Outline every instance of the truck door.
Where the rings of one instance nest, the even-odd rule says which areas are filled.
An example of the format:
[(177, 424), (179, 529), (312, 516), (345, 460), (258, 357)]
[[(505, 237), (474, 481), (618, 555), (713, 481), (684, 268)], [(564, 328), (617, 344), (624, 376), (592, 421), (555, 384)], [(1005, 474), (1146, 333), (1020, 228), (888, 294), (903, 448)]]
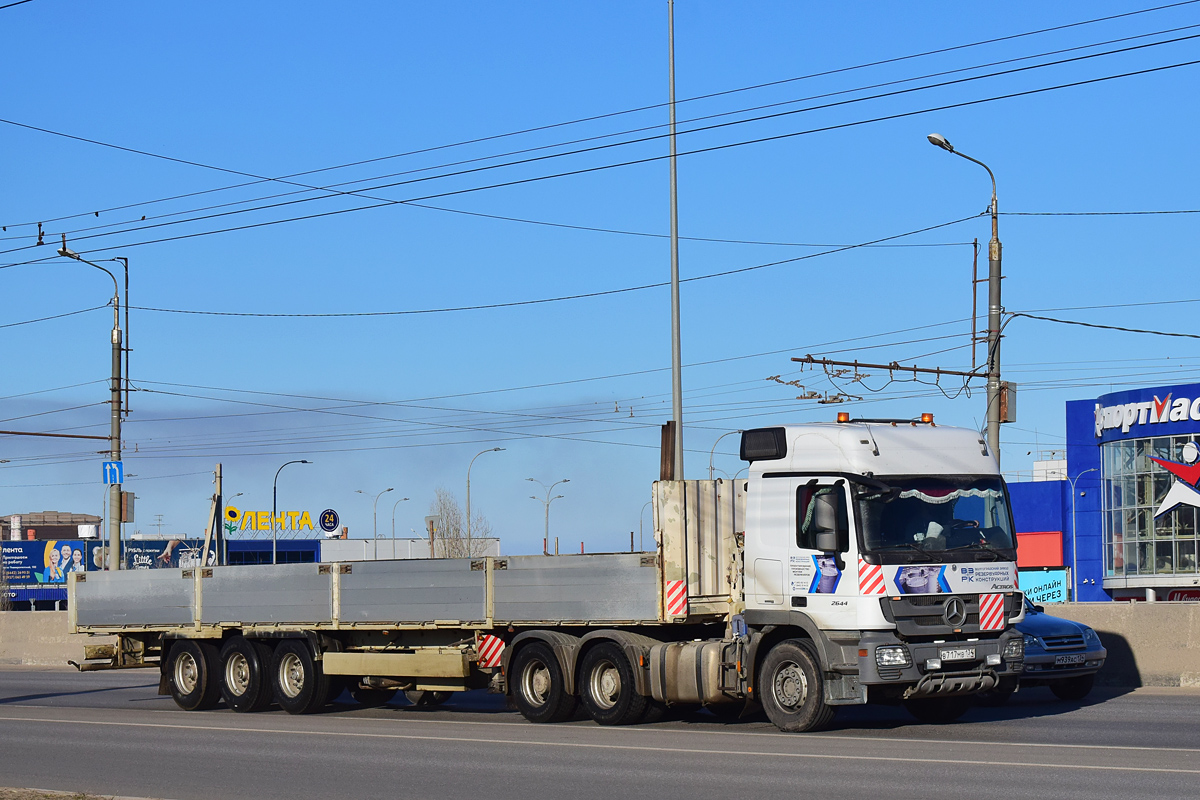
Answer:
[(785, 566), (788, 562), (794, 526), (792, 492), (792, 480), (788, 478), (766, 477), (757, 480), (751, 493), (746, 523), (745, 564), (745, 594), (748, 607), (779, 609), (786, 607)]
[(857, 627), (857, 550), (850, 504), (850, 488), (844, 478), (791, 478), (791, 508), (793, 521), (789, 546), (788, 580), (789, 606), (803, 609), (824, 628), (852, 629)]

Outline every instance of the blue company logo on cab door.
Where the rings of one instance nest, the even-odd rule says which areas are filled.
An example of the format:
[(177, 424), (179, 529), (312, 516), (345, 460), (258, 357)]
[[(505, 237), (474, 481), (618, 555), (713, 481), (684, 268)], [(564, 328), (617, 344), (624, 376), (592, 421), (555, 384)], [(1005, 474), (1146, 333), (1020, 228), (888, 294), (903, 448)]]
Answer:
[(835, 593), (842, 574), (837, 565), (837, 557), (822, 555), (811, 555), (815, 568), (815, 573), (809, 589), (809, 593), (820, 593), (831, 594)]

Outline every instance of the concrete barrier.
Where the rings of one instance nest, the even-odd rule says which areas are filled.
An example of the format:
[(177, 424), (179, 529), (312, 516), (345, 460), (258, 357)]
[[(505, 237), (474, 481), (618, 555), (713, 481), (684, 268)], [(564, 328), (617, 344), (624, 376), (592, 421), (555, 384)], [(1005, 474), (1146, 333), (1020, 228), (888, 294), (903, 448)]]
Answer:
[(1086, 624), (1095, 629), (1108, 651), (1108, 661), (1096, 678), (1099, 684), (1114, 686), (1181, 686), (1200, 687), (1200, 603), (1101, 602), (1052, 604), (1045, 606), (1047, 613)]
[(81, 634), (72, 635), (67, 632), (67, 611), (11, 611), (0, 613), (0, 665), (65, 666), (68, 660), (81, 660), (84, 644), (104, 644), (115, 643), (115, 637), (91, 637)]

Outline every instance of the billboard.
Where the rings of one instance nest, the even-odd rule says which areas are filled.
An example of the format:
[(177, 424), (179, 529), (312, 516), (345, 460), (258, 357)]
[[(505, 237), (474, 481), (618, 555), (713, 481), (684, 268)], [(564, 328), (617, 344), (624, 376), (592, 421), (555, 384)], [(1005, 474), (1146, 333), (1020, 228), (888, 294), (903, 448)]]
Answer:
[(42, 540), (44, 541), (0, 542), (0, 553), (6, 578), (10, 586), (23, 585), (64, 585), (67, 572), (84, 572), (87, 568), (87, 542), (78, 540)]
[[(210, 540), (208, 558), (202, 558), (204, 539), (191, 539), (135, 540), (126, 542), (123, 546), (124, 565), (126, 569), (140, 569), (189, 568), (215, 565), (217, 561), (218, 545)], [(94, 542), (94, 547), (99, 551), (100, 544)], [(96, 555), (97, 561), (103, 557)]]
[(1022, 570), (1019, 574), (1020, 588), (1033, 604), (1056, 603), (1068, 602), (1068, 590), (1067, 569), (1049, 569), (1047, 570)]

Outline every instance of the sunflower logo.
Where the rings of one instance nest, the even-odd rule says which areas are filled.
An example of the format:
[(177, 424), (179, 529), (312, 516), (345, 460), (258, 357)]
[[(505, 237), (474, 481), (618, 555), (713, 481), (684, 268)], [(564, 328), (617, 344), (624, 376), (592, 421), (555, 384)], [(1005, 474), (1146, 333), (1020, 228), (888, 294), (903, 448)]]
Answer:
[(235, 523), (238, 522), (242, 513), (237, 507), (227, 506), (225, 510), (225, 518), (230, 521)]

